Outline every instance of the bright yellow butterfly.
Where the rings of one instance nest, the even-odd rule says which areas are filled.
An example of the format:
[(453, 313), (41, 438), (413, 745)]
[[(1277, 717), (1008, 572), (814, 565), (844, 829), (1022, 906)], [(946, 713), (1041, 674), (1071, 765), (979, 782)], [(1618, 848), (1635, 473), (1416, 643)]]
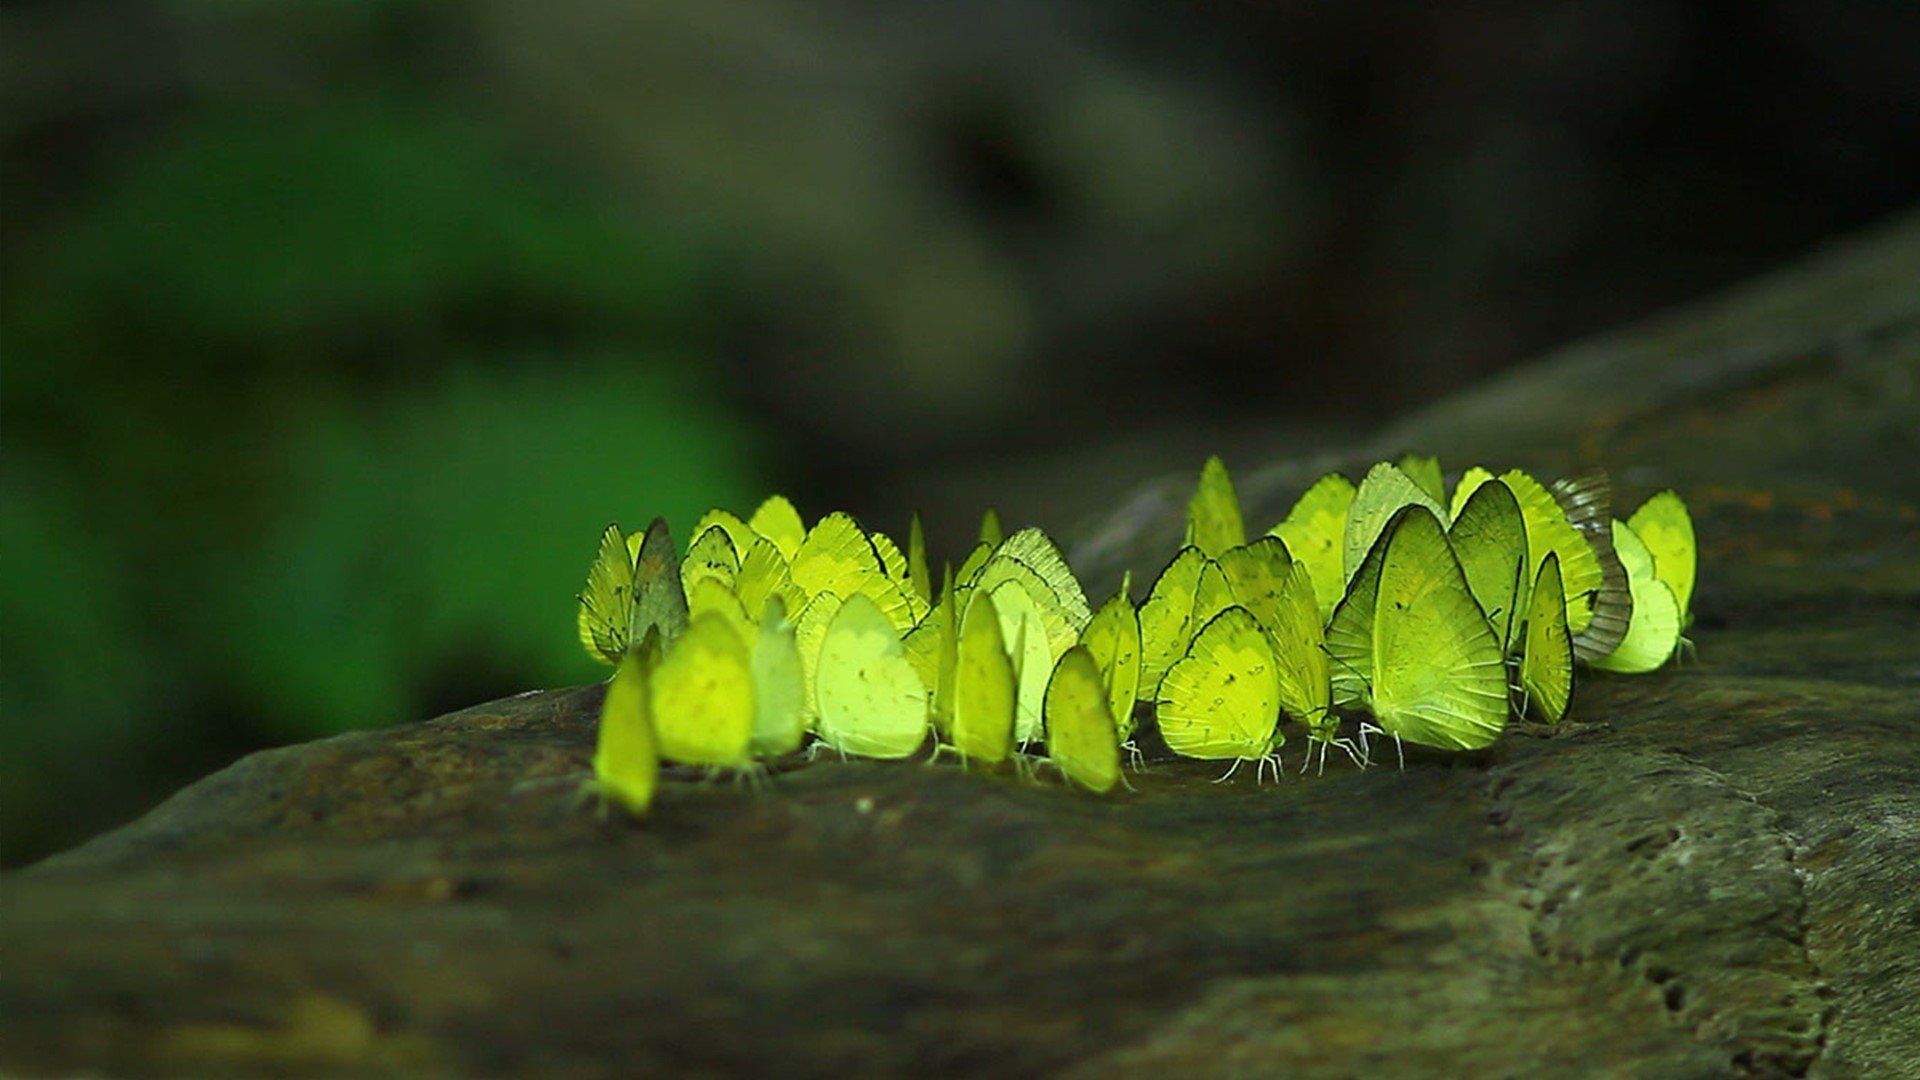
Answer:
[(1343, 541), (1343, 563), (1347, 583), (1351, 582), (1361, 563), (1388, 522), (1406, 505), (1424, 506), (1444, 525), (1448, 519), (1446, 510), (1424, 488), (1395, 465), (1382, 461), (1370, 469), (1357, 489), (1349, 511)]
[(1640, 538), (1653, 556), (1655, 574), (1672, 592), (1680, 612), (1683, 631), (1692, 622), (1691, 605), (1697, 566), (1697, 544), (1692, 520), (1684, 502), (1673, 490), (1665, 490), (1651, 497), (1629, 517), (1628, 525)]
[(904, 633), (916, 623), (916, 614), (905, 587), (887, 574), (872, 539), (850, 515), (836, 511), (818, 521), (790, 560), (789, 574), (793, 584), (809, 597), (828, 591), (844, 598), (866, 594), (899, 632)]
[(1124, 587), (1095, 612), (1082, 634), (1080, 644), (1086, 647), (1093, 657), (1108, 691), (1110, 712), (1121, 742), (1127, 742), (1134, 729), (1134, 709), (1140, 684), (1142, 653), (1141, 631), (1138, 614)]
[(1466, 576), (1469, 588), (1490, 621), (1507, 654), (1519, 650), (1532, 570), (1525, 520), (1518, 502), (1505, 482), (1493, 477), (1476, 486), (1458, 509), (1447, 536)]
[(992, 764), (1007, 760), (1013, 749), (1016, 709), (1016, 667), (1003, 642), (1000, 617), (992, 592), (971, 592), (961, 621), (955, 654), (948, 740), (963, 759)]
[(657, 784), (659, 757), (651, 712), (650, 668), (658, 649), (634, 649), (624, 656), (607, 688), (600, 715), (596, 750), (593, 762), (594, 777), (584, 788), (620, 804), (629, 812), (640, 817), (648, 812)]
[(1469, 586), (1436, 515), (1417, 502), (1396, 512), (1369, 551), (1326, 632), (1335, 701), (1363, 704), (1374, 716), (1381, 730), (1397, 739), (1445, 749), (1475, 749), (1490, 744), (1504, 727), (1509, 709), (1503, 651)]
[(750, 744), (755, 757), (777, 757), (797, 750), (805, 737), (809, 711), (804, 706), (805, 682), (793, 623), (787, 619), (783, 602), (777, 596), (768, 602), (756, 629), (750, 664), (755, 705)]
[(1279, 677), (1270, 639), (1250, 612), (1238, 606), (1226, 608), (1201, 629), (1186, 656), (1169, 669), (1159, 689), (1155, 716), (1161, 734), (1170, 749), (1184, 756), (1206, 759), (1230, 759), (1277, 763), (1275, 751), (1285, 740), (1279, 729)]
[(1654, 670), (1665, 664), (1678, 645), (1681, 634), (1681, 612), (1672, 589), (1657, 576), (1653, 556), (1641, 538), (1627, 523), (1614, 521), (1614, 545), (1626, 570), (1633, 599), (1630, 626), (1616, 650), (1589, 662), (1596, 668), (1619, 673), (1637, 674)]
[(1269, 531), (1285, 542), (1293, 558), (1307, 565), (1313, 580), (1317, 605), (1324, 623), (1345, 593), (1344, 541), (1348, 516), (1356, 491), (1352, 482), (1337, 472), (1321, 476), (1296, 502), (1285, 519)]
[(671, 643), (687, 625), (687, 604), (680, 578), (677, 551), (665, 521), (656, 517), (645, 532), (621, 539), (618, 525), (607, 526), (584, 592), (579, 597), (578, 630), (588, 653), (609, 664), (617, 664), (632, 644), (642, 640), (647, 629), (658, 626), (666, 643)]
[(1574, 657), (1557, 557), (1549, 552), (1534, 583), (1524, 633), (1524, 645), (1519, 664), (1519, 678), (1523, 699), (1523, 711), (1528, 708), (1536, 710), (1547, 723), (1556, 723), (1564, 717), (1571, 701)]
[(1226, 467), (1218, 456), (1211, 456), (1205, 463), (1197, 487), (1187, 506), (1185, 544), (1197, 547), (1210, 557), (1217, 558), (1225, 551), (1246, 543), (1245, 527), (1239, 501)]
[(841, 604), (826, 631), (819, 653), (815, 690), (818, 709), (817, 733), (825, 745), (843, 753), (879, 758), (903, 758), (920, 750), (928, 730), (928, 691), (905, 656), (897, 629), (870, 597), (858, 593)]
[(1071, 781), (1099, 794), (1109, 791), (1120, 781), (1120, 741), (1109, 707), (1107, 690), (1094, 657), (1085, 646), (1076, 646), (1065, 653), (1053, 671), (1045, 695), (1045, 721), (1048, 759)]
[(680, 763), (718, 768), (746, 768), (752, 764), (751, 741), (755, 724), (755, 704), (750, 652), (732, 620), (716, 612), (705, 612), (691, 620), (685, 632), (668, 646), (652, 678), (652, 709), (661, 756)]
[(806, 525), (794, 506), (785, 496), (773, 495), (766, 499), (756, 510), (749, 520), (749, 526), (756, 533), (773, 541), (786, 559), (791, 562), (807, 535)]

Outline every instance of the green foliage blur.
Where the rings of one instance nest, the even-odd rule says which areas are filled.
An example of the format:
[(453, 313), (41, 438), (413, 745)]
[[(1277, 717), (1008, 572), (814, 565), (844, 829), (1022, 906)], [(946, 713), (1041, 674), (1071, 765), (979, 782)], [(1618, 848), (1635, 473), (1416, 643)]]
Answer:
[(709, 250), (561, 176), (543, 172), (458, 117), (379, 95), (273, 108), (209, 104), (186, 110), (100, 172), (104, 178), (31, 228), (13, 228), (4, 303), (4, 472), (0, 474), (0, 866), (26, 862), (136, 814), (185, 782), (252, 748), (410, 720), (521, 690), (601, 678), (576, 641), (572, 600), (608, 520), (638, 528), (658, 512), (683, 532), (710, 504), (749, 509), (763, 492), (762, 441), (733, 414), (712, 374), (715, 328), (724, 317)]

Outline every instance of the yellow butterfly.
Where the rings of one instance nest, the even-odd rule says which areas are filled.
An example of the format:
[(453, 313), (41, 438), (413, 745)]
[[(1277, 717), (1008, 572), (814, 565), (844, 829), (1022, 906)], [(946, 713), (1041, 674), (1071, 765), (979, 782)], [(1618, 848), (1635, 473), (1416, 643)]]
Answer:
[(1381, 461), (1370, 469), (1357, 489), (1349, 511), (1343, 541), (1343, 565), (1349, 586), (1361, 563), (1390, 519), (1407, 505), (1422, 505), (1444, 525), (1448, 519), (1448, 512), (1423, 487), (1395, 465)]
[(1081, 636), (1080, 645), (1086, 647), (1094, 659), (1108, 692), (1110, 713), (1120, 742), (1124, 743), (1131, 737), (1134, 727), (1134, 708), (1139, 688), (1142, 657), (1141, 629), (1138, 614), (1123, 585), (1092, 617)]
[(790, 561), (794, 558), (809, 531), (794, 505), (785, 496), (773, 495), (764, 501), (749, 519), (749, 527), (757, 534), (772, 540), (786, 559)]
[(755, 757), (777, 757), (797, 750), (805, 737), (808, 715), (804, 702), (805, 682), (793, 623), (787, 619), (781, 598), (770, 598), (756, 629), (750, 664), (755, 707), (750, 744)]
[[(1578, 636), (1594, 619), (1594, 598), (1605, 583), (1605, 575), (1598, 555), (1586, 537), (1571, 523), (1553, 494), (1535, 478), (1515, 468), (1499, 475), (1519, 504), (1525, 522), (1530, 563), (1526, 573), (1529, 582), (1537, 577), (1539, 568), (1549, 551), (1557, 556), (1567, 597), (1569, 630), (1576, 635), (1576, 653), (1584, 658)], [(1494, 477), (1480, 466), (1468, 469), (1453, 492), (1453, 503), (1457, 511), (1480, 485)]]
[(844, 598), (863, 594), (873, 601), (897, 631), (904, 633), (918, 621), (913, 604), (903, 584), (888, 575), (872, 539), (851, 516), (837, 511), (824, 517), (812, 528), (789, 562), (789, 575), (794, 585), (809, 598), (828, 591)]
[(1395, 512), (1364, 559), (1326, 631), (1335, 702), (1361, 704), (1373, 714), (1381, 730), (1397, 739), (1445, 749), (1474, 749), (1490, 744), (1506, 724), (1508, 705), (1503, 650), (1469, 586), (1437, 517), (1423, 504), (1413, 503)]
[(716, 612), (704, 612), (690, 621), (687, 629), (666, 650), (652, 678), (652, 708), (661, 756), (686, 764), (735, 769), (747, 768), (752, 762), (751, 741), (755, 724), (755, 703), (750, 651), (732, 620)]
[(731, 536), (723, 525), (715, 524), (698, 533), (680, 562), (680, 573), (683, 589), (690, 599), (698, 582), (705, 580), (717, 581), (730, 592), (734, 591), (740, 566), (739, 554)]
[(1692, 520), (1684, 501), (1673, 490), (1665, 490), (1651, 497), (1629, 517), (1628, 525), (1641, 539), (1653, 557), (1655, 574), (1672, 591), (1680, 613), (1683, 631), (1692, 622), (1691, 603), (1697, 568), (1697, 544)]
[(640, 817), (648, 813), (657, 783), (659, 756), (651, 711), (650, 668), (657, 658), (657, 647), (631, 650), (622, 659), (606, 691), (600, 715), (596, 750), (593, 762), (594, 778), (583, 785), (585, 790), (622, 805), (628, 812)]
[(646, 629), (657, 626), (668, 644), (687, 626), (687, 602), (681, 583), (676, 549), (665, 521), (656, 517), (644, 534), (623, 538), (618, 525), (609, 525), (603, 534), (597, 556), (590, 569), (586, 589), (579, 596), (578, 630), (582, 642), (592, 656), (608, 664), (618, 664), (630, 645), (643, 639)]
[(1187, 506), (1185, 544), (1197, 547), (1209, 557), (1218, 558), (1224, 551), (1246, 544), (1245, 528), (1239, 501), (1226, 467), (1218, 456), (1211, 456), (1205, 463), (1196, 489)]
[(952, 676), (950, 722), (946, 738), (963, 759), (993, 764), (1006, 760), (1013, 750), (1016, 710), (1016, 667), (1004, 643), (1001, 620), (992, 592), (971, 591), (961, 620)]
[(1574, 657), (1557, 557), (1550, 551), (1542, 563), (1539, 576), (1533, 586), (1524, 633), (1524, 646), (1519, 665), (1519, 678), (1522, 694), (1522, 712), (1531, 707), (1548, 723), (1556, 723), (1564, 717), (1571, 700)]
[(926, 687), (905, 656), (896, 627), (867, 594), (855, 594), (840, 605), (827, 628), (820, 649), (816, 675), (817, 733), (824, 744), (843, 753), (879, 758), (903, 758), (917, 752), (924, 742), (928, 728), (928, 695)]
[[(1492, 625), (1505, 653), (1519, 650), (1532, 572), (1525, 520), (1518, 502), (1505, 482), (1492, 477), (1477, 485), (1460, 507), (1448, 532), (1448, 539), (1461, 564), (1472, 593)], [(1557, 556), (1547, 553), (1556, 563), (1555, 576), (1558, 580)]]
[(1064, 654), (1050, 676), (1045, 696), (1045, 721), (1048, 759), (1071, 781), (1096, 793), (1109, 792), (1120, 780), (1119, 739), (1110, 710), (1107, 688), (1092, 654), (1085, 646), (1075, 646)]
[(1321, 619), (1328, 618), (1345, 593), (1344, 541), (1348, 515), (1357, 490), (1352, 482), (1336, 471), (1322, 476), (1302, 494), (1283, 521), (1269, 531), (1284, 540), (1292, 557), (1306, 565), (1311, 575)]
[(1654, 558), (1646, 544), (1626, 522), (1614, 521), (1614, 545), (1626, 570), (1632, 595), (1632, 610), (1628, 631), (1613, 652), (1589, 661), (1593, 667), (1618, 673), (1642, 673), (1654, 670), (1665, 664), (1679, 644), (1682, 625), (1681, 610), (1671, 587), (1657, 575)]
[(1235, 759), (1278, 764), (1275, 751), (1285, 740), (1279, 729), (1279, 676), (1269, 637), (1248, 610), (1233, 605), (1218, 614), (1199, 631), (1186, 655), (1169, 669), (1159, 688), (1155, 719), (1169, 748), (1184, 756), (1206, 759)]

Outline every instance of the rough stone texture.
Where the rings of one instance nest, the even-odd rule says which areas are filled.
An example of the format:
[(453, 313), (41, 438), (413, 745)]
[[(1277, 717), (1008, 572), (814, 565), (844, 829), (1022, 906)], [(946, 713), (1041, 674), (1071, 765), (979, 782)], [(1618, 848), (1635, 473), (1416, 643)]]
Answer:
[[(1674, 484), (1694, 506), (1704, 548), (1693, 660), (1647, 677), (1584, 676), (1569, 726), (1551, 737), (1514, 733), (1479, 755), (1409, 752), (1406, 766), (1214, 784), (1215, 767), (1160, 759), (1112, 799), (918, 763), (799, 762), (756, 787), (673, 779), (649, 822), (601, 821), (574, 798), (590, 754), (597, 688), (531, 693), (398, 730), (362, 733), (255, 755), (185, 790), (137, 823), (0, 881), (0, 1070), (30, 1075), (848, 1075), (1843, 1077), (1920, 1077), (1920, 438), (1920, 221), (1908, 221), (1712, 304), (1573, 349), (1433, 409), (1338, 458), (1280, 463), (1242, 478), (1253, 521), (1269, 522), (1319, 470), (1413, 447), (1468, 461), (1554, 470), (1588, 460), (1612, 465), (1627, 502)], [(1074, 556), (1097, 582), (1128, 565), (1150, 575), (1170, 552), (1184, 479), (1152, 486), (1081, 536)]]

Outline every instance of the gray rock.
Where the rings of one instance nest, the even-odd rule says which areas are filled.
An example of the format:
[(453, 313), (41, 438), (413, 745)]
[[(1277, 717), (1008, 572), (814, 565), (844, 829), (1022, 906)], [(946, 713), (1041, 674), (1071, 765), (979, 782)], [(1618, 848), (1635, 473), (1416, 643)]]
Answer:
[[(1551, 472), (1590, 460), (1613, 467), (1625, 505), (1671, 484), (1694, 506), (1703, 548), (1693, 657), (1647, 677), (1581, 673), (1570, 723), (1552, 735), (1513, 733), (1477, 755), (1408, 751), (1405, 769), (1332, 766), (1261, 787), (1202, 763), (1158, 760), (1110, 799), (946, 766), (824, 760), (783, 769), (758, 786), (670, 779), (645, 823), (600, 819), (575, 799), (591, 753), (598, 687), (526, 694), (402, 729), (359, 733), (255, 755), (181, 792), (142, 820), (0, 881), (0, 1070), (32, 1075), (750, 1075), (1472, 1077), (1920, 1076), (1920, 468), (1920, 218), (1691, 311), (1578, 347), (1444, 403), (1340, 457), (1277, 463), (1242, 480), (1251, 523), (1266, 523), (1321, 469), (1408, 449)], [(1155, 572), (1176, 536), (1185, 479), (1150, 487), (1080, 537), (1075, 557), (1089, 576)]]

